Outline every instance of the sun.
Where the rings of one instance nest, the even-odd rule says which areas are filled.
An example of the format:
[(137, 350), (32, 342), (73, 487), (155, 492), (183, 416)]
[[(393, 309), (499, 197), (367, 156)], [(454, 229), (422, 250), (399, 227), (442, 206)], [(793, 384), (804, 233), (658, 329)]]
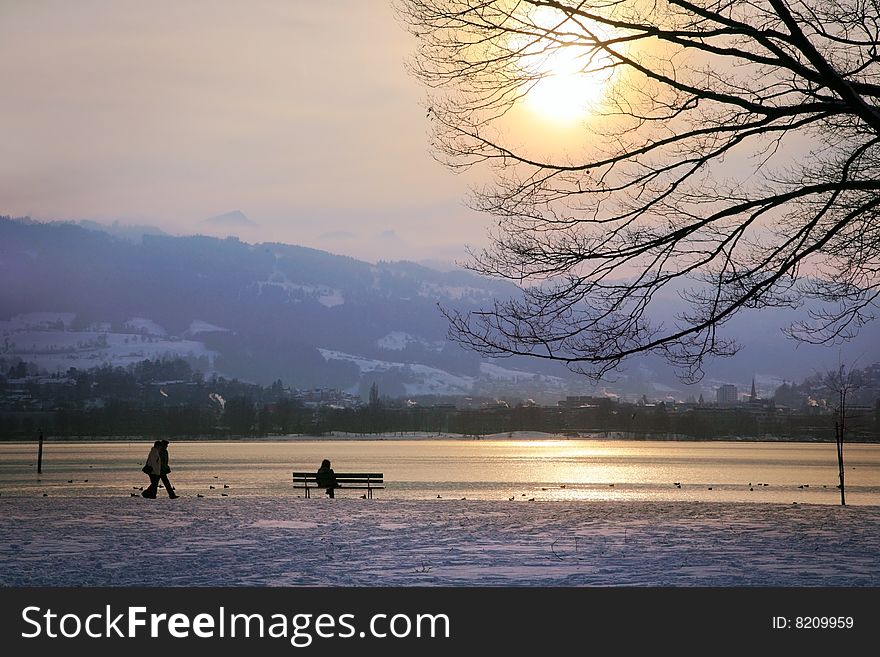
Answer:
[[(592, 46), (592, 39), (607, 40), (610, 36), (607, 29), (593, 22), (588, 27), (589, 35), (581, 28), (585, 38), (579, 39), (571, 36), (553, 41), (543, 38), (534, 40), (524, 47), (519, 66), (528, 79), (524, 85), (523, 105), (533, 113), (545, 119), (558, 123), (569, 123), (585, 118), (596, 109), (607, 93), (615, 70), (610, 64), (608, 56)], [(538, 30), (551, 30), (557, 33), (574, 34), (575, 26), (569, 25), (557, 10), (545, 8), (530, 13), (529, 20)]]
[(562, 123), (567, 123), (584, 118), (595, 108), (605, 95), (609, 77), (600, 72), (582, 71), (575, 61), (565, 61), (574, 58), (561, 51), (551, 59), (560, 61), (547, 61), (541, 77), (529, 90), (525, 97), (525, 106), (533, 112), (547, 119)]

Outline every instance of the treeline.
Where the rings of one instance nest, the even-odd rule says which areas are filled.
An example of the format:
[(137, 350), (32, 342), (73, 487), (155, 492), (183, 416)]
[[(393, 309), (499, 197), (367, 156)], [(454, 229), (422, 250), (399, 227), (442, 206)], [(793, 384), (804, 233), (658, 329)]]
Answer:
[[(27, 365), (17, 364), (0, 377), (0, 438), (9, 439), (31, 438), (40, 431), (58, 437), (148, 436), (181, 438), (268, 437), (276, 435), (298, 434), (319, 436), (333, 432), (364, 434), (446, 433), (479, 436), (520, 431), (530, 431), (574, 435), (614, 433), (632, 437), (670, 437), (695, 439), (764, 438), (834, 440), (834, 415), (777, 409), (772, 404), (725, 407), (693, 405), (679, 406), (627, 404), (600, 399), (584, 407), (519, 405), (461, 408), (450, 405), (419, 405), (380, 397), (377, 386), (372, 386), (369, 403), (355, 408), (308, 404), (297, 398), (279, 380), (267, 387), (216, 377), (207, 379), (183, 359), (141, 361), (125, 368), (104, 366), (86, 370), (73, 370), (54, 376), (33, 376)], [(855, 410), (848, 419), (848, 440), (876, 441), (880, 432), (877, 404), (870, 410)]]
[[(179, 438), (267, 437), (292, 434), (319, 436), (335, 432), (358, 434), (404, 434), (413, 432), (475, 436), (521, 431), (532, 431), (571, 435), (618, 434), (630, 438), (668, 438), (704, 440), (738, 438), (834, 441), (834, 421), (832, 416), (782, 415), (762, 415), (743, 409), (712, 408), (674, 413), (627, 405), (617, 405), (612, 409), (566, 409), (554, 407), (523, 407), (483, 409), (461, 409), (445, 407), (395, 407), (378, 405), (347, 409), (327, 407), (312, 408), (290, 399), (261, 402), (243, 395), (229, 399), (223, 407), (196, 403), (148, 404), (122, 400), (110, 400), (100, 408), (62, 408), (37, 414), (0, 413), (0, 435), (6, 438), (27, 438), (42, 430), (58, 437), (160, 436)], [(876, 412), (850, 417), (848, 440), (874, 442), (879, 434)]]
[(140, 435), (165, 437), (251, 435), (281, 431), (292, 433), (307, 431), (312, 424), (314, 414), (301, 404), (288, 398), (280, 380), (267, 387), (216, 377), (207, 380), (184, 359), (158, 359), (142, 361), (125, 367), (105, 365), (87, 370), (71, 369), (63, 373), (39, 376), (29, 364), (17, 363), (0, 375), (0, 436), (6, 439), (33, 435), (40, 430), (59, 436), (94, 437)]
[[(336, 412), (323, 420), (320, 425), (351, 432), (440, 432), (477, 436), (522, 431), (531, 431), (570, 435), (617, 434), (631, 438), (669, 438), (702, 440), (741, 438), (834, 441), (834, 417), (829, 415), (814, 415), (791, 412), (779, 413), (772, 409), (705, 407), (669, 410), (662, 404), (647, 407), (631, 404), (609, 402), (585, 408), (522, 406), (481, 409), (383, 408)], [(876, 442), (880, 433), (876, 408), (874, 412), (855, 412), (849, 416), (847, 440)]]

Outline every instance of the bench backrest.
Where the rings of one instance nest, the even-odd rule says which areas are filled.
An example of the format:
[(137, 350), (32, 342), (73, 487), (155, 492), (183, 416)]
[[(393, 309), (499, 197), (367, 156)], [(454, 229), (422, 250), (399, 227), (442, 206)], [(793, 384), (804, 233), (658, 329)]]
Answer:
[[(384, 484), (384, 477), (383, 473), (347, 473), (335, 472), (334, 474), (337, 480), (342, 483), (357, 484)], [(292, 472), (294, 482), (301, 483), (317, 483), (315, 472)]]

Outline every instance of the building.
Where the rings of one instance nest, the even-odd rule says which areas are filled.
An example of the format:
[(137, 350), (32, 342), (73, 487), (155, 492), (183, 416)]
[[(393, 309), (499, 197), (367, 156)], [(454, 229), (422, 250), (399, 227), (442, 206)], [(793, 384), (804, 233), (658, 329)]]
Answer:
[(737, 386), (730, 384), (724, 384), (716, 390), (716, 400), (719, 405), (734, 405), (738, 403), (738, 391)]

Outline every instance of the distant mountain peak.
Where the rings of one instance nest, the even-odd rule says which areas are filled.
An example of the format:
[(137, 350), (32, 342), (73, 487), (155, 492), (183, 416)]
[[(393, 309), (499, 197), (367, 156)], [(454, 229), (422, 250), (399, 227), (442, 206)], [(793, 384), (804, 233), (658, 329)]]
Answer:
[(244, 227), (253, 228), (259, 225), (248, 218), (244, 213), (239, 210), (234, 210), (229, 212), (208, 218), (203, 223), (209, 224), (218, 227), (229, 228)]

